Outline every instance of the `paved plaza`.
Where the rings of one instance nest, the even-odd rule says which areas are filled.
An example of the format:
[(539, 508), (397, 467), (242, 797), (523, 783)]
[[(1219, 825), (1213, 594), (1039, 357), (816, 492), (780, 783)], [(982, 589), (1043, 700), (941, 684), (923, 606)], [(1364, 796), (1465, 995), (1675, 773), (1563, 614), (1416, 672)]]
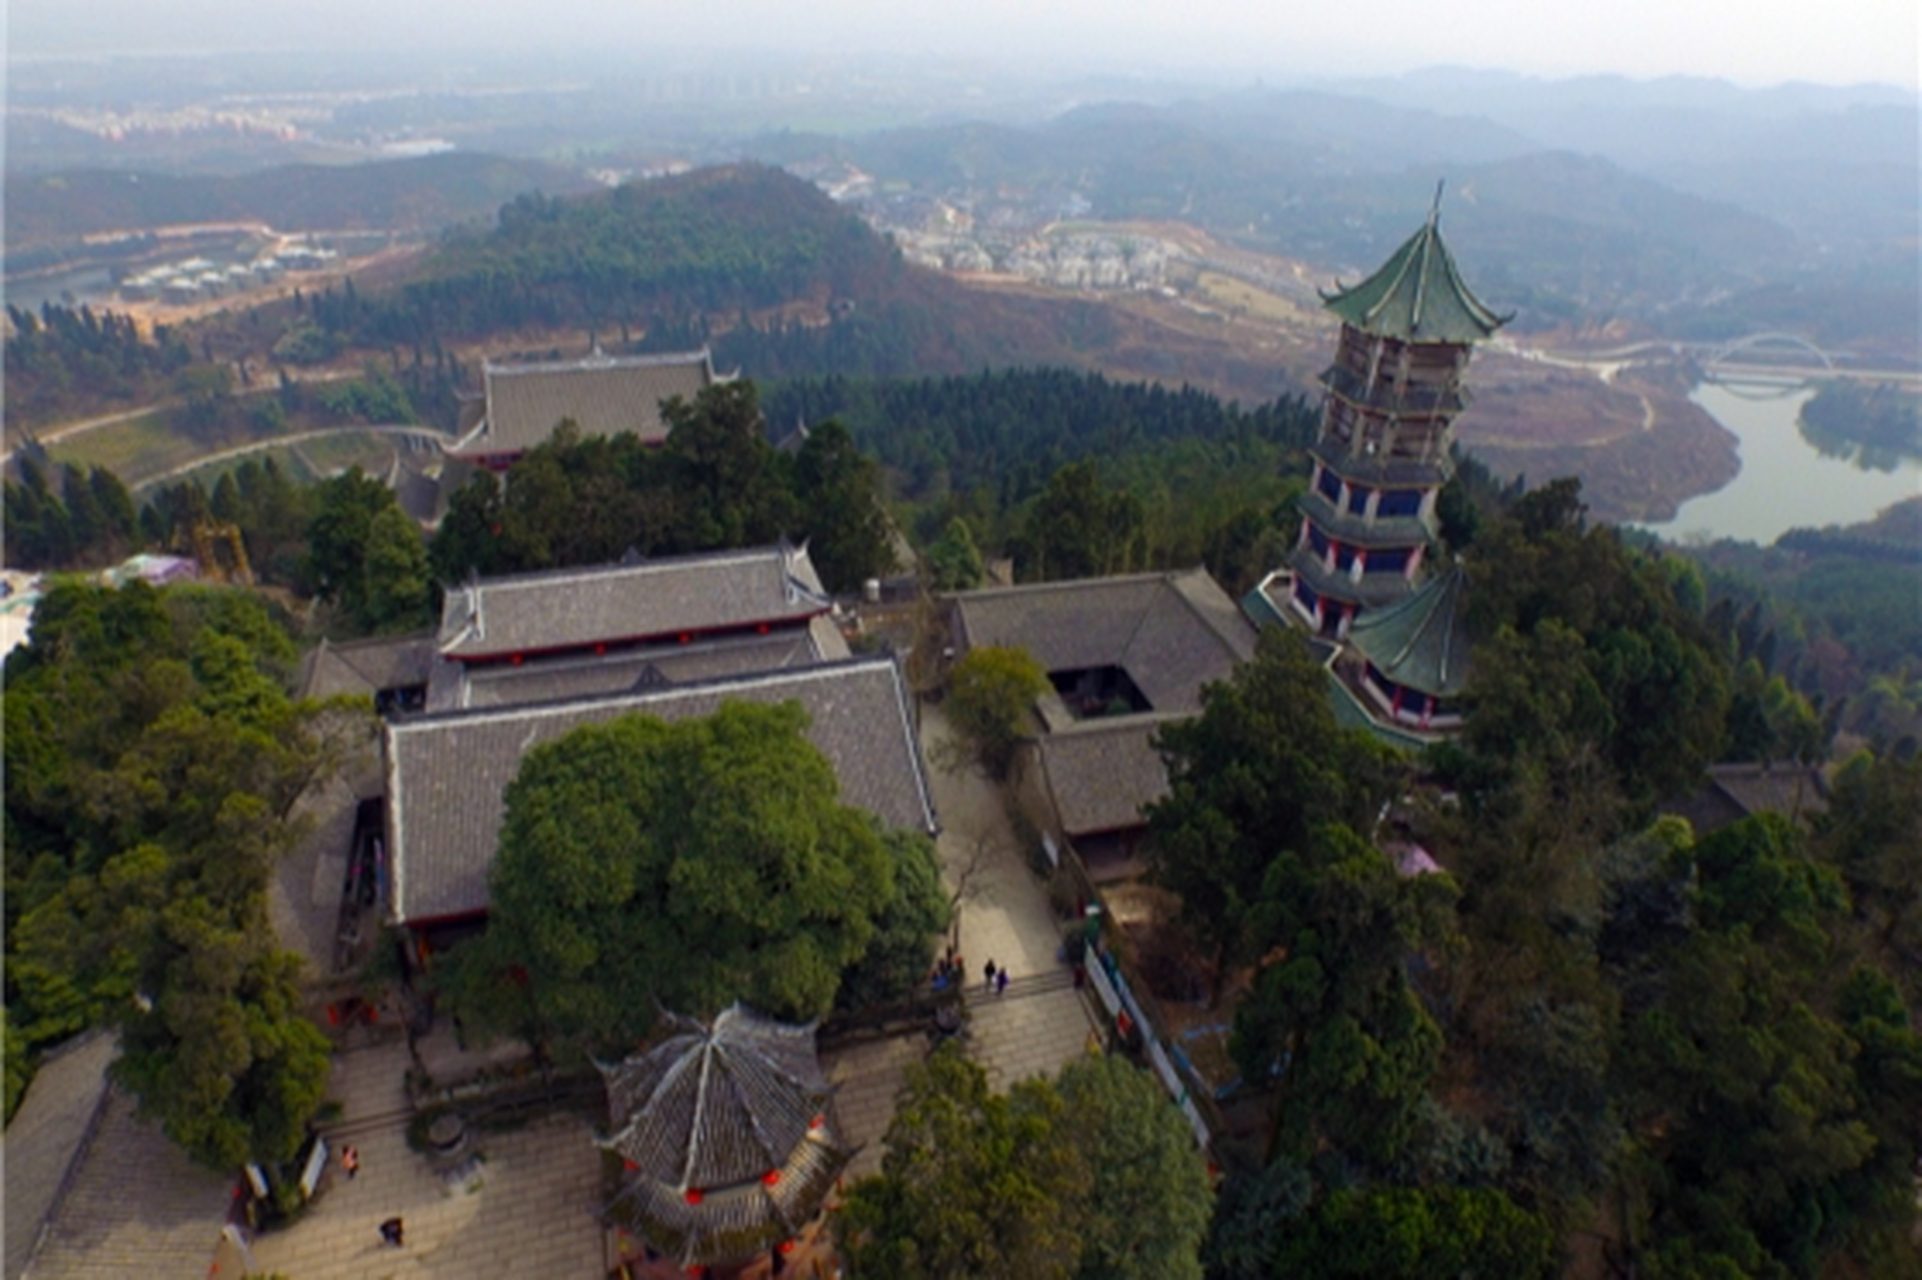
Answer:
[[(299, 1280), (405, 1277), (597, 1277), (605, 1274), (603, 1231), (598, 1223), (600, 1159), (588, 1118), (563, 1110), (533, 1119), (520, 1129), (475, 1134), (473, 1147), (483, 1156), (468, 1184), (446, 1178), (408, 1145), (405, 1076), (411, 1064), (405, 1043), (397, 1040), (337, 1056), (329, 1095), (343, 1103), (343, 1113), (325, 1129), (334, 1151), (324, 1195), (290, 1228), (260, 1236), (252, 1246), (252, 1270)], [(379, 1223), (397, 1215), (404, 1220), (404, 1246), (395, 1249), (380, 1242)], [(360, 1154), (360, 1173), (350, 1180), (339, 1166), (338, 1152), (350, 1143)]]

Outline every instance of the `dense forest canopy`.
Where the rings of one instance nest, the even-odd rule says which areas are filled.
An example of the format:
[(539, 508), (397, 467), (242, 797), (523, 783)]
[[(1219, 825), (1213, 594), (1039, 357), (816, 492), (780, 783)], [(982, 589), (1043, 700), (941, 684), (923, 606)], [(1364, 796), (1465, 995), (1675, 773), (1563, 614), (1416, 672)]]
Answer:
[(295, 702), (284, 692), (296, 651), (282, 623), (252, 592), (175, 586), (160, 593), (136, 581), (119, 590), (62, 583), (38, 603), (31, 643), (6, 659), (6, 1011), (9, 1040), (40, 1047), (97, 1023), (117, 1028), (123, 1047), (114, 1072), (177, 1143), (210, 1167), (291, 1159), (322, 1096), (328, 1065), (328, 1042), (301, 1009), (301, 960), (277, 944), (267, 908), (274, 865), (300, 835), (293, 806), (309, 785), (332, 769), (343, 741), (370, 730), (365, 711)]

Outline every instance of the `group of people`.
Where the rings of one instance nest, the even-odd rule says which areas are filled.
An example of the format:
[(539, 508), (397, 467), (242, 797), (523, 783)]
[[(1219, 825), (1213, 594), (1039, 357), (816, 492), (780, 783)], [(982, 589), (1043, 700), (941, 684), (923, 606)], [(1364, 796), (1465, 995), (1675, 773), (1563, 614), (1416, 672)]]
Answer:
[[(937, 963), (930, 977), (931, 987), (937, 992), (961, 989), (966, 980), (965, 961), (952, 947)], [(989, 959), (984, 967), (984, 989), (991, 994), (1004, 994), (1011, 980), (1010, 971)]]

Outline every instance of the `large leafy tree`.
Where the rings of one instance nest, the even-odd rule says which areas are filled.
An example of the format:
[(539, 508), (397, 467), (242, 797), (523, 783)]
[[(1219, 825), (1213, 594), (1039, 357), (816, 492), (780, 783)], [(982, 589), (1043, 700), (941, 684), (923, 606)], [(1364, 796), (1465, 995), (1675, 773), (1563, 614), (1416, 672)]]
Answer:
[(1146, 516), (1140, 500), (1126, 489), (1111, 489), (1102, 485), (1099, 462), (1089, 459), (1063, 465), (1053, 476), (1028, 513), (1019, 550), (1024, 559), (1023, 578), (1040, 581), (1099, 576), (1138, 569), (1144, 562)]
[(1478, 654), (1471, 682), (1468, 742), (1496, 779), (1506, 779), (1542, 746), (1562, 754), (1578, 743), (1592, 743), (1633, 808), (1644, 813), (1658, 800), (1694, 785), (1702, 769), (1723, 747), (1730, 690), (1728, 666), (1703, 617), (1691, 610), (1684, 582), (1663, 570), (1661, 562), (1627, 550), (1612, 527), (1586, 525), (1578, 481), (1566, 478), (1525, 494), (1477, 537), (1477, 555), (1468, 562), (1474, 625), (1483, 638), (1511, 631), (1518, 640), (1498, 640), (1499, 655)]
[(1207, 1226), (1212, 1196), (1206, 1166), (1185, 1119), (1153, 1076), (1119, 1057), (1082, 1057), (1064, 1068), (1057, 1079), (1069, 1138), (1080, 1150), (1089, 1175), (1085, 1193), (1086, 1225), (1079, 1274), (1085, 1280), (1200, 1280), (1198, 1251)]
[(911, 1066), (887, 1134), (881, 1174), (850, 1187), (843, 1213), (840, 1244), (854, 1273), (910, 1280), (933, 1280), (962, 1275), (994, 1275), (1019, 1280), (1066, 1280), (1076, 1274), (1085, 1229), (1078, 1194), (1088, 1175), (1079, 1150), (1065, 1137), (1063, 1100), (1049, 1082), (1039, 1078), (1020, 1082), (1007, 1096), (992, 1093), (983, 1069), (946, 1047), (922, 1063)]
[(1499, 1190), (1445, 1187), (1372, 1189), (1336, 1191), (1281, 1235), (1270, 1275), (1277, 1280), (1423, 1280), (1433, 1277), (1486, 1277), (1490, 1280), (1549, 1280), (1558, 1273), (1554, 1234), (1542, 1218), (1519, 1207)]
[(1665, 1277), (1713, 1273), (1782, 1276), (1813, 1275), (1841, 1249), (1914, 1257), (1908, 1174), (1922, 1144), (1912, 1120), (1922, 1109), (1922, 1045), (1893, 982), (1871, 967), (1841, 971), (1831, 958), (1849, 902), (1840, 876), (1804, 854), (1797, 831), (1779, 817), (1746, 819), (1678, 852), (1668, 871), (1686, 884), (1692, 927), (1655, 936), (1647, 957), (1649, 974), (1626, 1009), (1618, 1088), (1630, 1112), (1638, 1159), (1629, 1165), (1632, 1202), (1644, 1206), (1649, 1274)]
[[(529, 753), (505, 796), (506, 816), (490, 883), (492, 905), (487, 933), (450, 957), (453, 997), (470, 1026), (523, 1034), (559, 1052), (626, 1045), (647, 1032), (660, 1008), (709, 1017), (737, 999), (784, 1019), (805, 1021), (828, 1013), (847, 970), (865, 957), (880, 921), (896, 900), (896, 866), (872, 817), (840, 802), (833, 767), (805, 737), (806, 715), (798, 706), (731, 703), (707, 718), (671, 723), (640, 715), (581, 729)], [(518, 984), (503, 998), (502, 975)]]
[(947, 1047), (911, 1069), (889, 1133), (881, 1173), (851, 1187), (842, 1219), (841, 1247), (857, 1274), (916, 1280), (963, 1275), (1025, 1277), (1199, 1280), (1198, 1250), (1211, 1200), (1206, 1169), (1186, 1122), (1151, 1076), (1119, 1058), (1095, 1058), (1069, 1064), (1056, 1081), (1038, 1077), (1020, 1082), (1005, 1096), (992, 1093), (982, 1068)]
[(670, 551), (693, 551), (771, 543), (798, 524), (798, 513), (784, 458), (767, 441), (756, 389), (751, 381), (739, 380), (705, 387), (691, 402), (677, 397), (663, 404), (662, 413), (670, 429), (664, 455), (680, 510)]
[(794, 463), (794, 492), (812, 558), (830, 592), (856, 591), (866, 579), (886, 576), (894, 567), (890, 528), (883, 505), (879, 464), (859, 452), (844, 425), (831, 419), (811, 430)]
[(1232, 967), (1249, 961), (1265, 942), (1253, 925), (1266, 894), (1271, 867), (1280, 859), (1308, 857), (1318, 832), (1331, 823), (1366, 831), (1397, 777), (1390, 753), (1364, 733), (1341, 728), (1328, 701), (1325, 675), (1299, 634), (1272, 627), (1260, 634), (1254, 659), (1238, 667), (1230, 680), (1206, 687), (1200, 717), (1163, 728), (1158, 743), (1170, 769), (1169, 795), (1149, 808), (1151, 870), (1156, 881), (1180, 896), (1180, 922), (1203, 944), (1214, 963), (1216, 992)]
[(1339, 1151), (1363, 1168), (1386, 1169), (1415, 1137), (1442, 1045), (1442, 1032), (1408, 983), (1407, 958), (1447, 939), (1454, 886), (1445, 875), (1402, 878), (1384, 854), (1338, 824), (1316, 833), (1304, 847), (1281, 851), (1269, 866), (1252, 934), (1280, 954), (1258, 974), (1254, 990), (1237, 1014), (1233, 1050), (1246, 1079), (1274, 1079), (1270, 1152), (1300, 1161), (1319, 1151)]
[(1013, 762), (1015, 749), (1025, 732), (1033, 701), (1049, 688), (1046, 673), (1024, 648), (1005, 646), (974, 647), (956, 663), (951, 673), (945, 713), (977, 764), (995, 778), (1004, 777)]
[(290, 1158), (322, 1096), (328, 1061), (328, 1043), (299, 1010), (299, 958), (277, 947), (266, 904), (275, 863), (301, 832), (291, 813), (299, 795), (336, 755), (318, 706), (291, 701), (281, 683), (293, 649), (258, 599), (242, 592), (176, 588), (161, 593), (134, 583), (119, 591), (64, 585), (44, 600), (31, 646), (9, 662), (7, 773), (9, 912), (8, 1010), (28, 1042), (43, 1044), (95, 1023), (118, 1027), (123, 1050), (114, 1071), (169, 1134), (195, 1158), (213, 1167)]
[(356, 468), (321, 483), (308, 533), (307, 577), (316, 595), (337, 604), (358, 631), (369, 632), (406, 630), (427, 625), (431, 596), (426, 549), (419, 532), (385, 484)]

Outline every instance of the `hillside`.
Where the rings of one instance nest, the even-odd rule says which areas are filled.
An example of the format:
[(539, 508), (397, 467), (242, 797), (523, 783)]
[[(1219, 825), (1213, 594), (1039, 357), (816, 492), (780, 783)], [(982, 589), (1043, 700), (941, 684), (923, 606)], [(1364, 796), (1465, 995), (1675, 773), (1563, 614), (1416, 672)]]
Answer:
[(319, 299), (314, 318), (354, 344), (371, 346), (486, 341), (496, 349), (515, 335), (566, 335), (569, 346), (589, 339), (653, 350), (712, 345), (719, 363), (763, 379), (805, 374), (941, 374), (1015, 365), (1122, 366), (1124, 374), (1209, 383), (1251, 400), (1268, 400), (1290, 388), (1279, 368), (1250, 366), (1234, 352), (1091, 300), (974, 288), (905, 262), (890, 241), (812, 185), (778, 169), (752, 164), (700, 170), (570, 199), (522, 196), (504, 208), (494, 228), (465, 230), (448, 237), (411, 278), (389, 292)]
[(797, 168), (848, 164), (873, 179), (875, 216), (911, 220), (928, 204), (944, 205), (970, 214), (977, 238), (1031, 232), (1055, 218), (1089, 216), (1107, 221), (1179, 219), (1243, 246), (1347, 274), (1373, 266), (1425, 215), (1439, 179), (1447, 182), (1443, 213), (1465, 270), (1518, 312), (1518, 329), (1546, 328), (1598, 316), (1630, 316), (1661, 324), (1738, 290), (1799, 279), (1814, 250), (1782, 224), (1725, 200), (1687, 192), (1596, 154), (1549, 147), (1506, 124), (1328, 93), (1253, 93), (1167, 107), (1115, 104), (1075, 109), (1033, 128), (972, 124), (902, 129), (848, 138), (783, 134), (758, 140), (752, 153)]
[(592, 188), (592, 181), (573, 169), (537, 161), (455, 152), (432, 156), (348, 165), (288, 165), (235, 176), (184, 176), (99, 169), (9, 176), (5, 214), (5, 235), (9, 257), (48, 246), (69, 244), (88, 234), (208, 222), (259, 221), (281, 230), (430, 230), (469, 218), (491, 215), (501, 203), (527, 191), (576, 192)]

